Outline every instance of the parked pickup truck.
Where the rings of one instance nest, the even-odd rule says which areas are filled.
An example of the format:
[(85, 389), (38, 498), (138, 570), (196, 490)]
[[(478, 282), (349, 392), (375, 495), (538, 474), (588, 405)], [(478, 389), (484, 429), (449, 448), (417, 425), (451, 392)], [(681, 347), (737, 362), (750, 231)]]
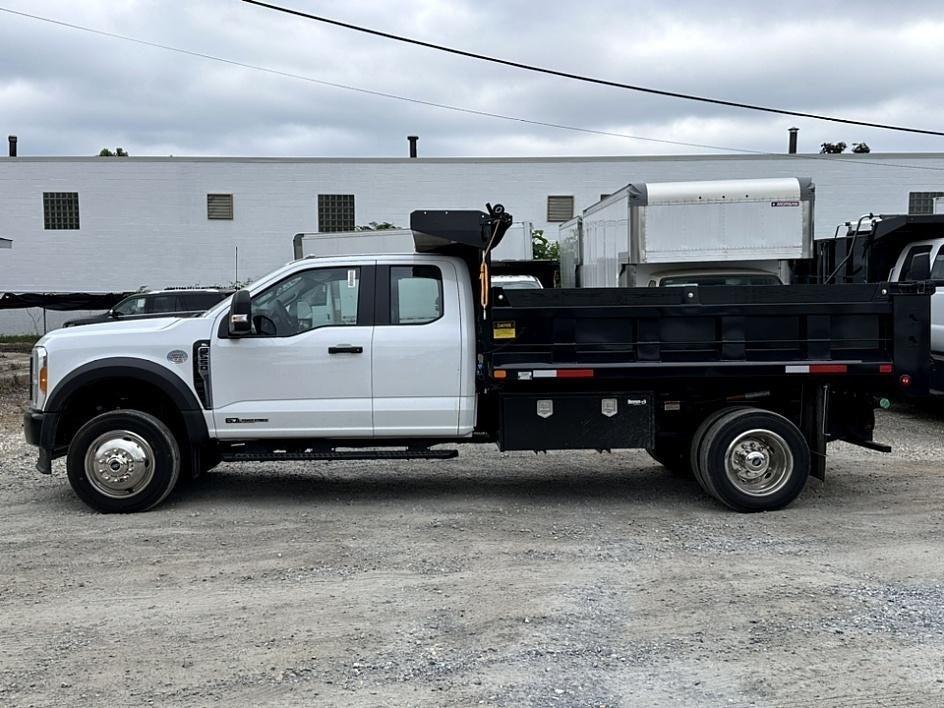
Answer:
[[(814, 282), (840, 284), (889, 281), (893, 282), (928, 281), (939, 288), (944, 287), (944, 214), (907, 215), (903, 214), (881, 215), (868, 214), (840, 225), (833, 238), (818, 241), (810, 280)], [(929, 320), (931, 357), (931, 393), (937, 396), (944, 396), (944, 288), (932, 296)]]
[(25, 419), (27, 440), (39, 447), (38, 470), (49, 474), (53, 458), (65, 455), (69, 481), (79, 498), (103, 513), (150, 509), (166, 497), (181, 478), (199, 475), (221, 461), (265, 460), (448, 459), (459, 454), (443, 443), (493, 443), (503, 450), (619, 449), (643, 448), (668, 467), (691, 471), (708, 493), (739, 512), (783, 508), (801, 492), (809, 476), (824, 477), (826, 442), (840, 439), (876, 449), (873, 412), (879, 396), (903, 390), (919, 393), (927, 389), (930, 287), (912, 283), (834, 286), (692, 287), (620, 289), (506, 289), (489, 287), (488, 253), (500, 240), (512, 218), (500, 206), (484, 211), (418, 211), (411, 216), (416, 253), (385, 256), (358, 255), (300, 259), (282, 267), (199, 317), (153, 319), (55, 331), (40, 339), (32, 354), (32, 402)]

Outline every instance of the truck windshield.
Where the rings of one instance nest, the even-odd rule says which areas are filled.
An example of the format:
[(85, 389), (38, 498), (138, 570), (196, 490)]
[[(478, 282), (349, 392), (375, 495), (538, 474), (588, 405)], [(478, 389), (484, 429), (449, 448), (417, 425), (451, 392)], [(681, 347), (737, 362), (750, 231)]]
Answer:
[(701, 275), (676, 276), (661, 278), (661, 287), (718, 286), (744, 286), (767, 285), (782, 285), (781, 280), (777, 276), (770, 274), (707, 274)]

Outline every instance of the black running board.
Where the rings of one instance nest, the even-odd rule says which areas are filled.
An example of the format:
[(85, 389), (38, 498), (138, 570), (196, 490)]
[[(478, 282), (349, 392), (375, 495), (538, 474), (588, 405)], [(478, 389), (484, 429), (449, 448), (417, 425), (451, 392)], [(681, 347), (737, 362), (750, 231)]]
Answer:
[(411, 460), (415, 459), (436, 460), (452, 459), (458, 456), (458, 450), (431, 450), (427, 449), (411, 450), (343, 450), (291, 451), (269, 450), (225, 450), (221, 452), (221, 460), (225, 462), (268, 461), (322, 461)]

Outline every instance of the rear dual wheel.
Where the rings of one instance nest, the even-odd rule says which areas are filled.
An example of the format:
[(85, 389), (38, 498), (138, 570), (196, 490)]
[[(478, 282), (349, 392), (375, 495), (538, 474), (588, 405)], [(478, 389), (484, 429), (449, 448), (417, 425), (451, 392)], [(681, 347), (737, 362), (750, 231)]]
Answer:
[(766, 511), (783, 508), (792, 502), (803, 490), (810, 473), (810, 451), (806, 440), (795, 424), (779, 414), (755, 408), (729, 408), (712, 414), (702, 423), (693, 440), (691, 462), (695, 477), (706, 492), (733, 509), (744, 512)]

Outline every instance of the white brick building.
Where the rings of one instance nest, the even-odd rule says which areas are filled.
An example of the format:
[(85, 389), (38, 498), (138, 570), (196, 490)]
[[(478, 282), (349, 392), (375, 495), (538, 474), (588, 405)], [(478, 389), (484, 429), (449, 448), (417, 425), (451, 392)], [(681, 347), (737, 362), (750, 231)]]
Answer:
[[(817, 188), (815, 217), (817, 237), (831, 236), (837, 223), (869, 211), (892, 213), (932, 209), (934, 194), (944, 194), (944, 153), (872, 154), (828, 157), (796, 155), (758, 156), (742, 155), (573, 158), (272, 159), (262, 158), (0, 158), (0, 237), (14, 239), (13, 249), (0, 251), (0, 291), (109, 291), (165, 286), (228, 284), (237, 278), (235, 248), (239, 247), (238, 279), (254, 278), (291, 259), (293, 233), (319, 230), (319, 222), (340, 227), (386, 221), (405, 227), (414, 208), (481, 208), (486, 201), (500, 201), (518, 219), (528, 220), (556, 239), (556, 222), (629, 182), (798, 176), (812, 176)], [(0, 332), (28, 331), (33, 325), (24, 313), (0, 312)], [(50, 313), (50, 326), (64, 318)]]

